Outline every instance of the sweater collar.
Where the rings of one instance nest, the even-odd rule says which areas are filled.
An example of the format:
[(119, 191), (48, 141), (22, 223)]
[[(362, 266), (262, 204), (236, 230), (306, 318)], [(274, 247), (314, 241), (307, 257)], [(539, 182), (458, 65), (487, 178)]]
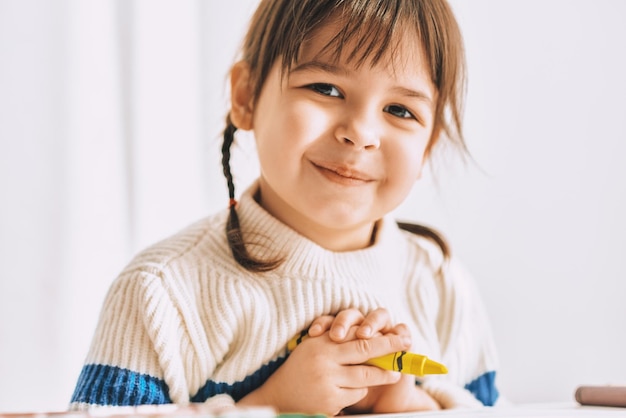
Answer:
[(406, 260), (406, 241), (394, 220), (388, 216), (378, 221), (375, 243), (367, 248), (352, 251), (338, 252), (325, 249), (302, 235), (272, 216), (254, 200), (254, 195), (258, 190), (258, 183), (254, 182), (242, 195), (238, 207), (238, 212), (243, 235), (250, 254), (264, 260), (284, 258), (285, 262), (274, 272), (279, 274), (293, 270), (310, 277), (330, 277), (353, 278), (359, 281), (371, 279), (380, 280), (391, 275), (401, 275), (404, 267), (402, 260)]

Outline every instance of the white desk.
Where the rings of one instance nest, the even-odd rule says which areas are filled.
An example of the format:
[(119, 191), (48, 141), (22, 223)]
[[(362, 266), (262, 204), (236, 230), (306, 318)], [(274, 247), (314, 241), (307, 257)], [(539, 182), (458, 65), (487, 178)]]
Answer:
[(557, 404), (539, 404), (511, 405), (479, 409), (458, 409), (429, 412), (388, 414), (374, 415), (363, 415), (360, 417), (411, 418), (519, 418), (551, 418), (555, 417), (568, 418), (586, 417), (590, 418), (595, 417), (601, 418), (606, 417), (619, 417), (626, 418), (626, 408), (582, 406), (576, 403), (559, 403)]
[[(515, 418), (572, 418), (585, 417), (590, 418), (619, 417), (626, 418), (626, 408), (581, 406), (575, 403), (541, 404), (511, 405), (478, 409), (460, 409), (426, 412), (360, 415), (346, 416), (345, 418), (351, 417), (370, 418)], [(14, 413), (4, 414), (0, 411), (0, 418), (321, 418), (321, 415), (277, 414), (270, 408), (237, 408), (221, 411), (209, 410), (198, 406), (186, 408), (178, 408), (173, 405), (155, 407), (153, 406), (135, 408), (131, 407), (95, 409), (89, 412), (68, 412)]]

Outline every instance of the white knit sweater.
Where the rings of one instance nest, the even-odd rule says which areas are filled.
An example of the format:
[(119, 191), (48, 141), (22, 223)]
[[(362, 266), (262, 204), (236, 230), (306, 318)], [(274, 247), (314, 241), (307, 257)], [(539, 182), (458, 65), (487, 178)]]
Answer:
[(355, 307), (365, 313), (379, 307), (389, 309), (395, 321), (408, 323), (412, 335), (413, 349), (445, 364), (450, 374), (420, 379), (421, 386), (445, 407), (492, 405), (499, 396), (494, 384), (496, 359), (487, 318), (473, 282), (454, 260), (445, 263), (439, 249), (427, 239), (400, 230), (392, 219), (386, 218), (380, 222), (374, 246), (362, 250), (347, 252), (332, 252), (320, 247), (272, 217), (254, 201), (252, 187), (241, 198), (238, 208), (244, 239), (257, 244), (247, 246), (250, 252), (263, 260), (286, 255), (286, 262), (269, 273), (250, 273), (234, 261), (225, 236), (227, 210), (205, 219), (138, 254), (114, 282), (106, 298), (94, 339), (72, 399), (71, 409), (83, 409), (97, 405), (126, 405), (199, 402), (232, 403), (261, 385), (285, 360), (287, 341), (319, 316)]

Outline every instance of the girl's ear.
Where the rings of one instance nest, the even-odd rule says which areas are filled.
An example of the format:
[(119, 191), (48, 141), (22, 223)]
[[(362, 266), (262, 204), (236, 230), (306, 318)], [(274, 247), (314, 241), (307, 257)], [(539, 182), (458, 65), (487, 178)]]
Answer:
[(238, 129), (247, 130), (251, 130), (253, 126), (253, 105), (252, 88), (250, 84), (250, 69), (248, 64), (244, 61), (240, 61), (233, 66), (230, 73), (231, 89), (231, 108), (230, 117), (232, 122)]

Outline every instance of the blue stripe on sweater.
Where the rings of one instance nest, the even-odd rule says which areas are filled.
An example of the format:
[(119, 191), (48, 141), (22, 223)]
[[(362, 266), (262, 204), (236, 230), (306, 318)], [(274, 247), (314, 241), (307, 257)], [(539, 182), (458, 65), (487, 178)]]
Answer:
[(216, 382), (209, 380), (191, 399), (192, 402), (203, 402), (209, 398), (219, 394), (228, 394), (237, 402), (246, 395), (261, 386), (284, 362), (286, 358), (279, 358), (263, 366), (257, 371), (240, 381), (229, 384), (221, 382)]
[(476, 379), (466, 385), (465, 384), (465, 389), (469, 390), (476, 398), (486, 406), (493, 406), (499, 397), (499, 392), (495, 385), (495, 381), (496, 371), (490, 371), (480, 376)]
[(94, 364), (88, 364), (83, 367), (71, 401), (73, 403), (83, 403), (95, 405), (120, 406), (133, 406), (147, 404), (162, 404), (171, 403), (168, 386), (164, 381), (152, 376), (113, 366)]
[[(83, 403), (95, 405), (122, 406), (133, 406), (147, 404), (164, 404), (172, 402), (169, 396), (169, 388), (164, 381), (155, 377), (108, 365), (88, 364), (83, 367), (76, 388), (72, 397), (72, 403)], [(284, 363), (285, 358), (280, 358), (262, 367), (254, 373), (241, 381), (230, 384), (222, 382), (207, 381), (203, 387), (189, 400), (193, 402), (203, 402), (209, 398), (219, 394), (228, 394), (238, 401), (246, 395), (259, 387)], [(493, 406), (498, 398), (499, 393), (495, 385), (495, 371), (490, 371), (480, 376), (465, 386), (474, 396), (486, 406)]]
[[(166, 383), (162, 380), (152, 376), (113, 366), (96, 364), (89, 364), (84, 366), (79, 377), (77, 385), (71, 400), (72, 403), (84, 403), (94, 405), (119, 406), (132, 406), (148, 404), (164, 404), (172, 402), (169, 396), (169, 389)], [(203, 402), (209, 398), (218, 394), (228, 394), (238, 401), (246, 395), (261, 386), (284, 362), (286, 358), (280, 358), (262, 367), (254, 373), (241, 381), (230, 384), (208, 380), (203, 387), (189, 400), (193, 402)]]

